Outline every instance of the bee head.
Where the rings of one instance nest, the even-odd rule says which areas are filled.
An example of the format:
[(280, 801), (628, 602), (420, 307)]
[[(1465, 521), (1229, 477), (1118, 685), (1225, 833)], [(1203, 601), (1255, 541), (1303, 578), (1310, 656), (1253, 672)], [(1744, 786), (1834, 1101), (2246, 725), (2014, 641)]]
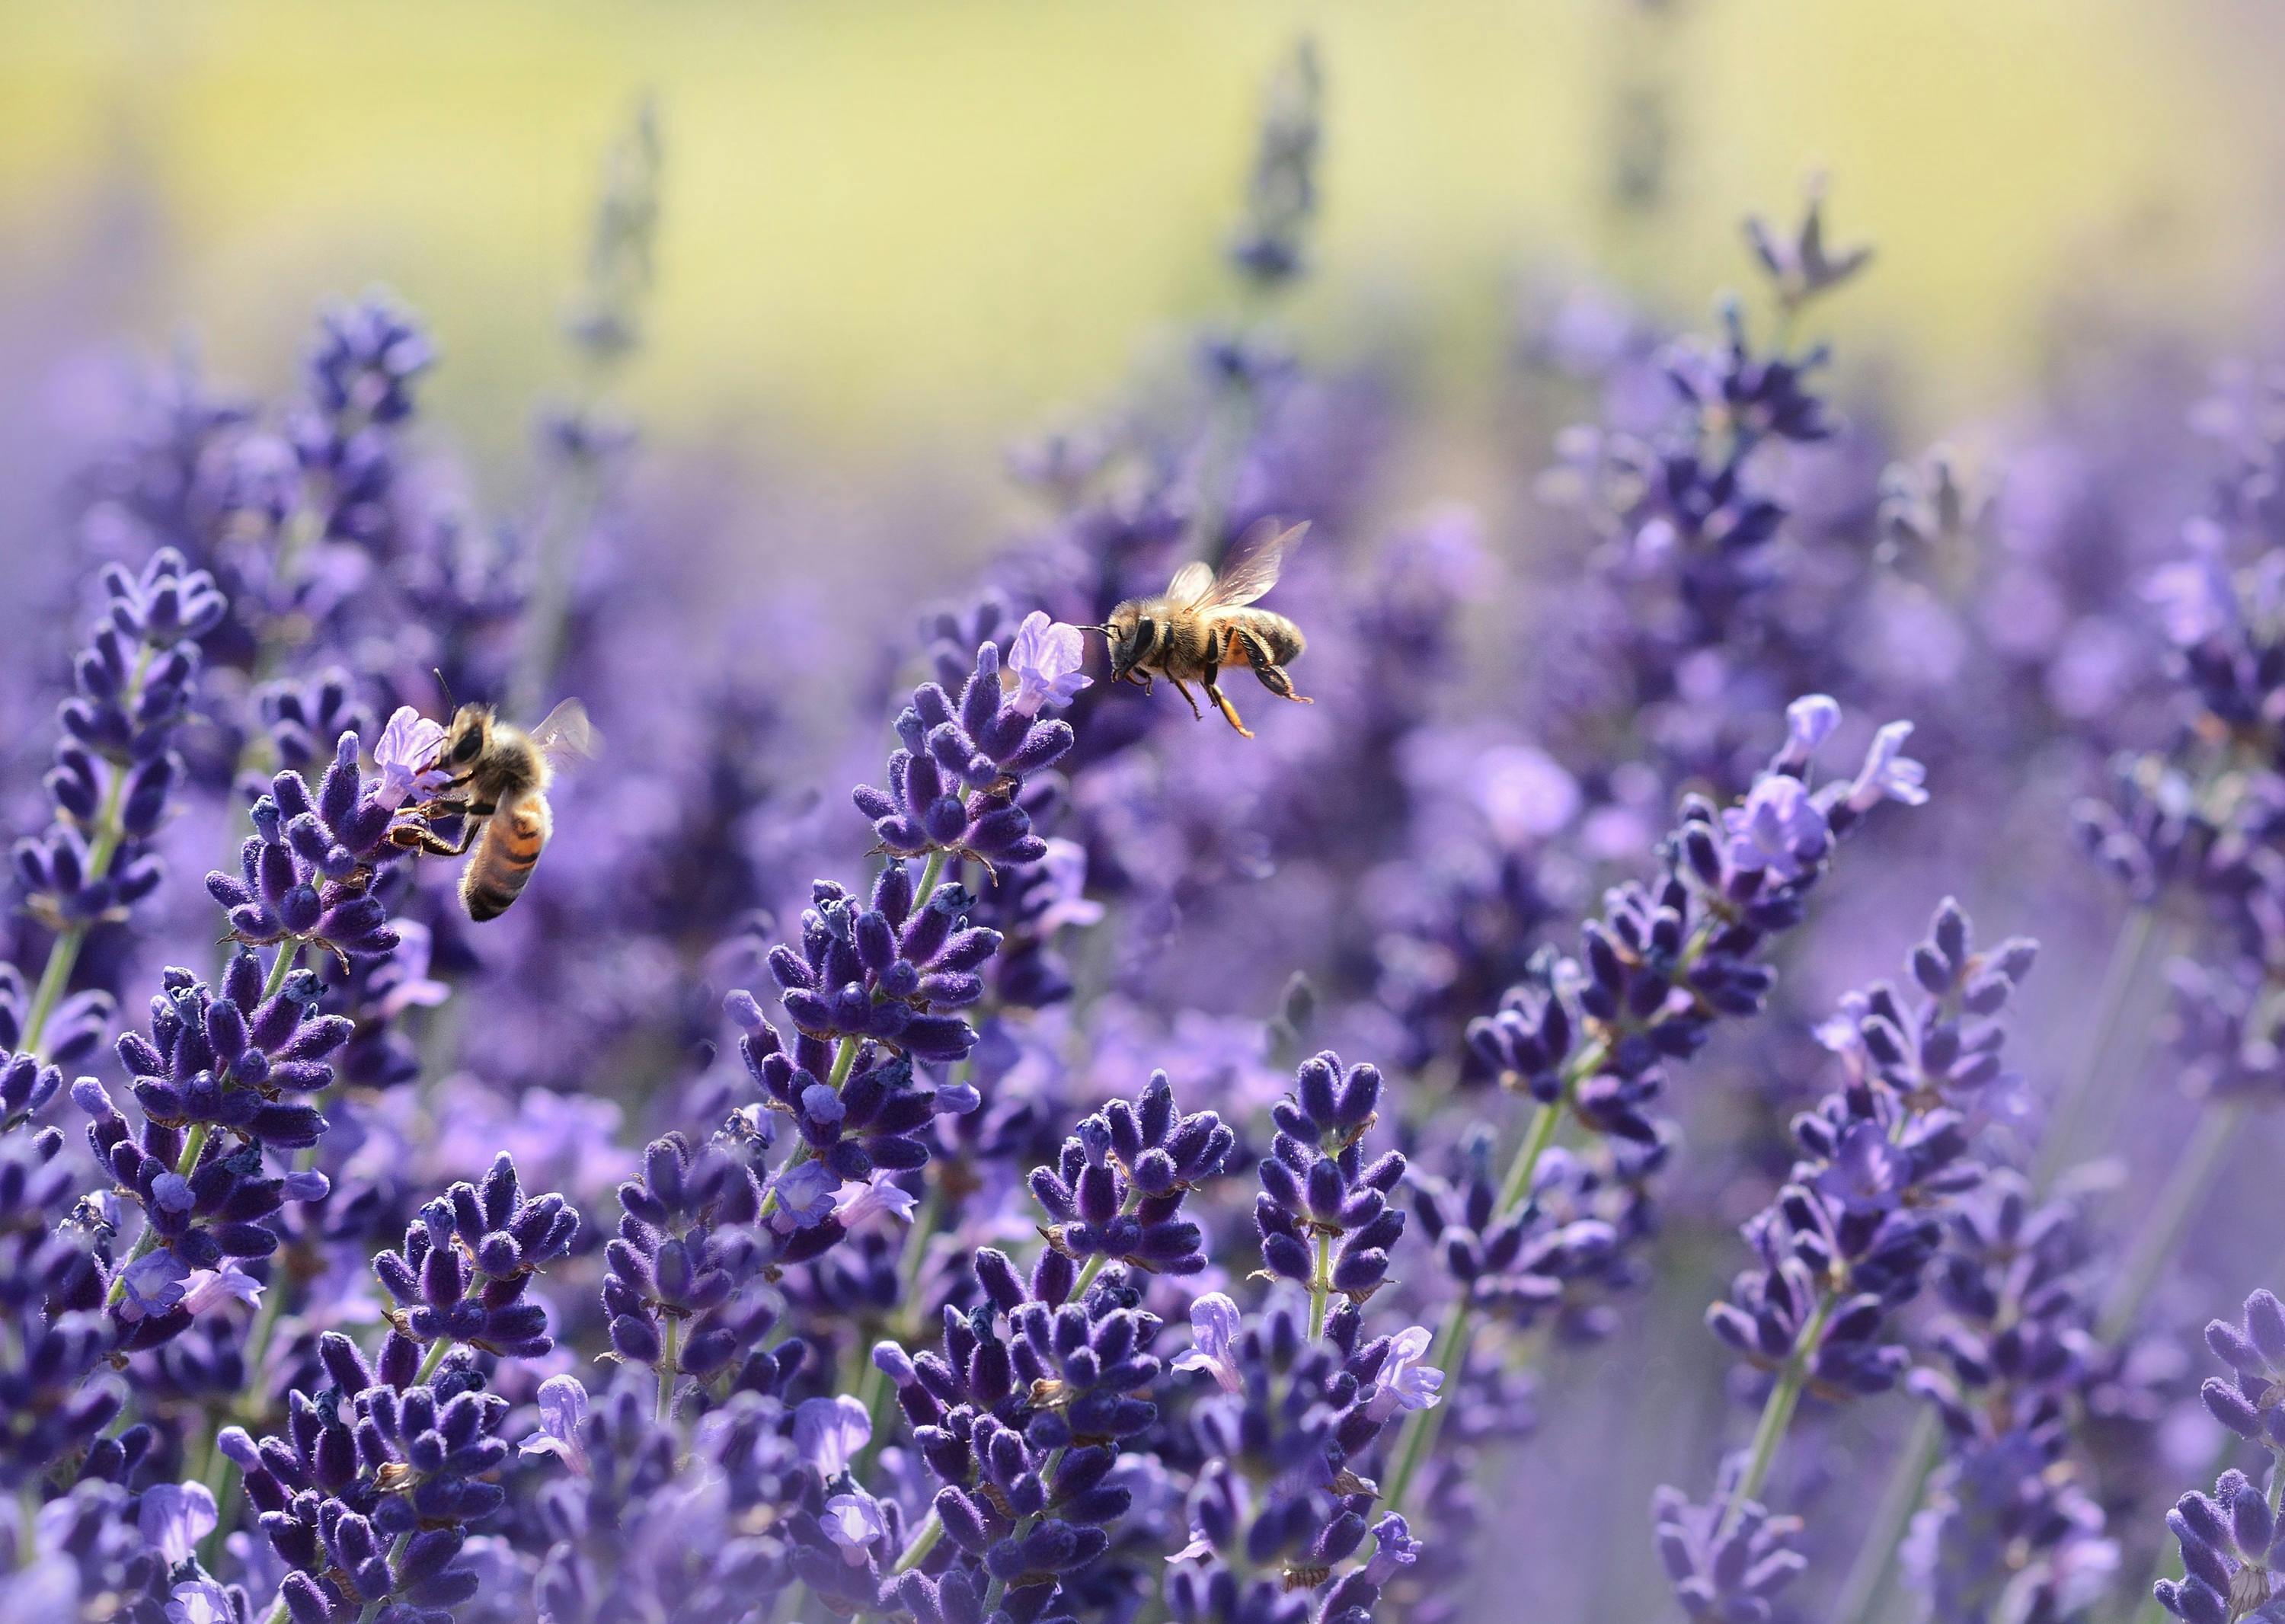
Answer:
[(450, 769), (466, 769), (483, 753), (489, 742), (494, 712), (490, 706), (471, 702), (460, 706), (437, 749), (436, 765)]
[(1143, 602), (1140, 600), (1131, 600), (1119, 605), (1102, 626), (1095, 628), (1105, 635), (1111, 660), (1111, 679), (1115, 682), (1120, 679), (1144, 651), (1140, 646), (1139, 636), (1143, 619)]

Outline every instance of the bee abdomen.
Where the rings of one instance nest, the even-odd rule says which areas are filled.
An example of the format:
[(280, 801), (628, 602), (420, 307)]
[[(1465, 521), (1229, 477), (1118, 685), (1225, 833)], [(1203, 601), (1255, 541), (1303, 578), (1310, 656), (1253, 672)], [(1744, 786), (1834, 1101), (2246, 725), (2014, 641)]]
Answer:
[(462, 877), (462, 900), (472, 920), (482, 922), (496, 917), (514, 903), (525, 886), (552, 830), (552, 815), (544, 796), (532, 796), (510, 807), (504, 807), (488, 822)]
[(1267, 663), (1282, 666), (1295, 660), (1303, 653), (1307, 641), (1299, 626), (1287, 617), (1267, 610), (1246, 610), (1242, 617), (1234, 622), (1224, 641), (1221, 664), (1243, 665), (1254, 663), (1254, 654), (1245, 646), (1250, 639), (1267, 654)]

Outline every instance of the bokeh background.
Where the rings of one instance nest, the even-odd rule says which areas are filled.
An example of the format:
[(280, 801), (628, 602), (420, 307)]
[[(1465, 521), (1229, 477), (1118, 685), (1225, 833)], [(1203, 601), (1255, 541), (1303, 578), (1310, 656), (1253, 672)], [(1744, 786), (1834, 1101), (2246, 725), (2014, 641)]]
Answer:
[[(1517, 356), (1559, 288), (1601, 287), (1659, 327), (1703, 327), (1715, 294), (1750, 279), (1738, 221), (1754, 210), (1792, 221), (1805, 176), (1827, 172), (1834, 235), (1878, 246), (1874, 267), (1813, 311), (1840, 356), (1834, 399), (1900, 456), (1939, 440), (2020, 448), (2035, 492), (2053, 401), (2085, 401), (2088, 358), (2155, 354), (2186, 400), (2208, 360), (2276, 337), (2285, 133), (2270, 111), (2285, 21), (2250, 0), (1512, 0), (1508, 4), (0, 4), (0, 558), (62, 561), (70, 474), (114, 424), (128, 362), (192, 349), (208, 373), (268, 398), (291, 393), (317, 310), (378, 286), (419, 311), (443, 358), (423, 382), (420, 428), (485, 511), (514, 510), (545, 482), (532, 448), (537, 404), (598, 390), (561, 341), (607, 154), (647, 99), (663, 141), (655, 273), (637, 352), (606, 381), (612, 411), (642, 426), (643, 548), (689, 550), (664, 576), (697, 640), (760, 641), (796, 616), (832, 629), (861, 703), (807, 711), (771, 741), (788, 804), (843, 775), (841, 745), (871, 728), (916, 616), (1041, 508), (1002, 477), (1006, 447), (1190, 368), (1200, 329), (1248, 317), (1222, 258), (1254, 143), (1265, 76), (1301, 34), (1315, 38), (1326, 80), (1323, 207), (1310, 235), (1310, 273), (1274, 311), (1276, 332), (1323, 375), (1370, 381), (1385, 435), (1346, 533), (1376, 537), (1442, 504), (1465, 504), (1488, 549), (1517, 553), (1549, 526), (1525, 517), (1565, 412)], [(1692, 1190), (1696, 1216), (1663, 1243), (1661, 1290), (1556, 1400), (1504, 1511), (1578, 1559), (1535, 1572), (1546, 1617), (1651, 1617), (1663, 1604), (1641, 1510), (1661, 1478), (1702, 1487), (1733, 1414), (1700, 1315), (1739, 1255), (1732, 1228), (1763, 1190)], [(2029, 765), (2016, 822), (1855, 893), (1850, 912), (1888, 922), (1798, 967), (1803, 1008), (1893, 965), (1943, 874), (2000, 933), (2035, 927), (2051, 944), (2033, 1031), (2065, 1031), (2105, 954), (2110, 899), (2073, 864), (2061, 810), (2104, 747), (2146, 739), (2047, 647), (2028, 655), (2086, 738)], [(2174, 483), (2134, 514), (2132, 556), (2162, 556), (2186, 508)], [(1692, 1142), (1768, 1147), (1767, 1123), (1718, 1120), (1747, 1087), (1724, 1083)], [(1221, 1016), (1259, 1016), (1263, 992), (1213, 960)], [(2116, 399), (2065, 421), (2099, 469)], [(1355, 874), (1316, 875), (1326, 919), (1353, 899)], [(11, 755), (44, 759), (46, 710), (35, 708)], [(2059, 868), (2078, 906), (2029, 916)], [(2212, 1447), (2196, 1435), (2158, 1475), (2184, 1479)], [(568, 805), (566, 850), (588, 838), (602, 814)], [(1476, 1617), (1509, 1617), (1496, 1562)], [(1243, 958), (1241, 900), (1215, 939)], [(688, 653), (668, 636), (634, 645), (660, 662)], [(2151, 1114), (2179, 1135), (2179, 1102), (2159, 1093)], [(1844, 467), (1861, 501), (1878, 473)]]
[[(2124, 0), (1890, 0), (1835, 7), (1809, 0), (1451, 0), (1437, 4), (871, 3), (853, 4), (254, 4), (9, 6), (0, 17), (0, 296), (6, 390), (20, 401), (90, 341), (197, 340), (213, 372), (263, 388), (290, 375), (308, 310), (379, 283), (425, 312), (445, 357), (429, 396), (436, 418), (512, 469), (533, 396), (561, 382), (553, 335), (584, 235), (600, 155), (639, 96), (656, 98), (667, 153), (652, 328), (624, 394), (662, 443), (767, 468), (783, 498), (863, 505), (888, 472), (936, 517), (883, 542), (957, 562), (982, 544), (1001, 443), (1095, 399), (1183, 322), (1214, 315), (1229, 296), (1214, 255), (1242, 177), (1263, 67), (1299, 30), (1319, 38), (1330, 81), (1324, 205), (1311, 279), (1284, 314), (1321, 364), (1371, 357), (1413, 388), (1427, 428), (1388, 492), (1502, 499), (1485, 467), (1522, 293), (1535, 272), (1590, 269), (1686, 318), (1744, 273), (1735, 222), (1747, 208), (1782, 209), (1810, 169), (1833, 171), (1836, 229), (1881, 244), (1882, 263), (1826, 316), (1852, 368), (1912, 363), (1891, 393), (1933, 433), (1999, 408), (2044, 362), (2055, 324), (2097, 310), (2235, 334), (2270, 302), (2283, 133), (2266, 114), (2276, 20), (2251, 3), (2140, 6)], [(756, 566), (797, 542), (754, 528)]]

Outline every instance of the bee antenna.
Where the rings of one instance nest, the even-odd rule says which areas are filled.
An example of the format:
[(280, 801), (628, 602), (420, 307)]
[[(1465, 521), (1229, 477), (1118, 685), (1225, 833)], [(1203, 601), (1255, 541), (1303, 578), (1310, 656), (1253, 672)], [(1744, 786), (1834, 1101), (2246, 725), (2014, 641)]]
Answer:
[(449, 715), (455, 710), (449, 683), (440, 667), (432, 667), (432, 673), (436, 678), (444, 698), (445, 712)]

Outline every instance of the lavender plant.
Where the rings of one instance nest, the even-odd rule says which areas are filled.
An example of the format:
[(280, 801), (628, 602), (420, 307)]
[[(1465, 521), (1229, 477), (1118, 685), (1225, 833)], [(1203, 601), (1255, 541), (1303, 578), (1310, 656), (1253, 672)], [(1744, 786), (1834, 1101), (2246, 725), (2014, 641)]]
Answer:
[[(1042, 516), (841, 693), (842, 614), (910, 624), (912, 578), (789, 625), (705, 533), (711, 503), (609, 404), (648, 333), (666, 149), (648, 105), (613, 146), (565, 327), (575, 398), (542, 407), (525, 497), (488, 513), (425, 384), (456, 348), (383, 294), (327, 309), (295, 382), (264, 403), (169, 371), (74, 493), (73, 569), (97, 591), (85, 647), (27, 644), (0, 700), (59, 721), (51, 768), (7, 801), (24, 827), (0, 1020), (0, 1618), (146, 1624), (785, 1624), (824, 1615), (936, 1624), (1329, 1624), (1568, 1615), (2057, 1624), (2129, 1615), (2156, 1559), (2152, 1495), (2211, 1443), (2217, 1490), (2179, 1502), (2153, 1606), (2200, 1624), (2275, 1613), (2285, 1313), (2265, 1290), (2207, 1338), (2230, 1372), (2194, 1398), (2180, 1350), (2223, 1281), (2274, 1267), (2262, 1192), (2229, 1159), (2273, 1115), (2285, 948), (2275, 383), (2240, 374), (2198, 410), (2220, 477), (2184, 477), (2155, 382), (2047, 400), (1992, 460), (1888, 444), (1886, 403), (1808, 332), (1870, 252), (1831, 246), (1821, 182), (1791, 229), (1748, 224), (1758, 290), (1694, 340), (1589, 288), (1539, 310), (1516, 411), (1536, 429), (1581, 418), (1506, 533), (1441, 511), (1379, 534), (1377, 467), (1411, 457), (1406, 389), (1312, 359), (1280, 324), (1314, 263), (1337, 106), (1306, 43), (1273, 75), (1225, 256), (1227, 309), (1191, 333), (1184, 364), (1012, 459)], [(1308, 633), (1317, 703), (1237, 740), (1102, 680), (1084, 631), (1268, 517), (1313, 526), (1276, 601)], [(613, 753), (553, 787), (555, 826), (514, 911), (479, 926), (459, 913), (436, 838), (446, 693), (521, 720), (575, 691), (604, 718)], [(1983, 945), (1947, 899), (1894, 982), (1862, 983), (1894, 920), (1949, 887), (2048, 938)], [(726, 663), (696, 653), (700, 603), (738, 646)]]

